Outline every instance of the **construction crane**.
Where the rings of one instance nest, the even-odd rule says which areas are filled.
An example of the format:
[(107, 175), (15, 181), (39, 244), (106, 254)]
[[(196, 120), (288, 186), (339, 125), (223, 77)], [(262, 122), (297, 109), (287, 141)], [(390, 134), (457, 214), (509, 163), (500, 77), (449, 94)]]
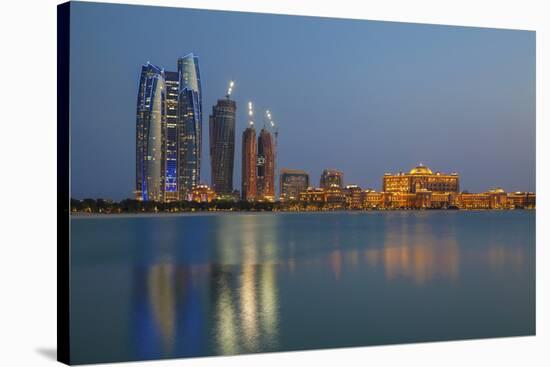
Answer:
[(253, 110), (253, 105), (251, 101), (249, 101), (248, 104), (248, 120), (250, 127), (254, 126), (253, 115), (254, 115)]
[(226, 94), (226, 98), (229, 99), (231, 95), (233, 87), (234, 87), (234, 82), (232, 79), (229, 83), (228, 89)]
[(265, 114), (268, 124), (269, 122), (269, 126), (273, 131), (273, 133), (275, 137), (275, 148), (277, 148), (278, 131), (278, 127), (275, 123), (272, 118), (271, 112), (268, 110), (267, 109)]
[[(274, 166), (273, 168), (275, 172), (275, 176), (274, 176), (276, 179), (276, 166), (278, 150), (278, 127), (273, 120), (272, 117), (270, 110), (266, 110), (265, 115), (266, 118), (270, 128), (271, 128), (275, 137), (274, 146)], [(280, 188), (279, 186), (279, 190), (280, 192)]]

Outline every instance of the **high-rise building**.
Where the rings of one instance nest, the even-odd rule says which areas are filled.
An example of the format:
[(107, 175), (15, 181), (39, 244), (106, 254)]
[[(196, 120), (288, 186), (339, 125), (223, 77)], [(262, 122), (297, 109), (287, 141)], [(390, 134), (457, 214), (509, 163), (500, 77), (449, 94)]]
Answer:
[(260, 132), (258, 139), (257, 175), (257, 195), (259, 200), (267, 200), (272, 201), (275, 197), (275, 147), (273, 135), (265, 126)]
[(257, 192), (257, 187), (256, 178), (257, 172), (256, 161), (257, 157), (256, 134), (253, 123), (252, 123), (244, 130), (242, 138), (242, 183), (241, 194), (243, 200), (251, 201), (256, 200)]
[(331, 186), (336, 185), (341, 188), (343, 188), (343, 173), (340, 171), (333, 169), (324, 169), (320, 179), (320, 187), (326, 189), (330, 188)]
[(286, 169), (282, 168), (279, 175), (280, 181), (279, 187), (280, 193), (280, 200), (299, 200), (299, 196), (301, 192), (305, 192), (309, 186), (309, 177), (308, 173), (302, 170), (298, 170)]
[(199, 63), (198, 57), (192, 54), (179, 58), (177, 63), (179, 80), (178, 113), (178, 187), (180, 199), (186, 198), (194, 186), (198, 185), (200, 181), (201, 155), (202, 127), (202, 96)]
[(179, 199), (178, 180), (178, 108), (179, 84), (179, 76), (178, 72), (165, 71), (166, 99), (166, 137), (165, 148), (166, 152), (165, 173), (165, 201), (176, 201)]
[(141, 71), (137, 102), (136, 129), (136, 199), (146, 201), (151, 200), (160, 201), (164, 200), (165, 170), (165, 137), (166, 131), (165, 94), (165, 82), (164, 71), (160, 68), (148, 63), (143, 65)]
[(214, 191), (218, 194), (230, 194), (233, 190), (233, 178), (234, 158), (235, 142), (236, 102), (230, 99), (230, 92), (232, 85), (231, 83), (226, 99), (219, 99), (214, 107), (213, 105), (212, 113), (209, 118), (209, 133), (210, 151), (211, 173), (211, 185)]

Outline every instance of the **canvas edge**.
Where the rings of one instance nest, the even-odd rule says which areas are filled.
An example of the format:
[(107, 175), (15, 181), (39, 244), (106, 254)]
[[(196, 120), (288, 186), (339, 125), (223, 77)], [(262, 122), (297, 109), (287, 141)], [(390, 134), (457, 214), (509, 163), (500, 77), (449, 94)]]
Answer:
[(57, 361), (70, 365), (70, 244), (69, 240), (70, 222), (70, 198), (70, 71), (70, 1), (57, 5)]

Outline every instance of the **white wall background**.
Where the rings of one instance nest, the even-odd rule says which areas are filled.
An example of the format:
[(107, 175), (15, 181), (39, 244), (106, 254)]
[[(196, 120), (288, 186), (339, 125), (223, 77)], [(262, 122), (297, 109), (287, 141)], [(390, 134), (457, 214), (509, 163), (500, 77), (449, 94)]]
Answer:
[[(56, 4), (54, 0), (13, 1), (2, 3), (0, 26), (1, 108), (0, 160), (2, 165), (0, 184), (0, 333), (0, 366), (41, 366), (55, 364), (56, 333)], [(491, 365), (508, 366), (550, 366), (550, 356), (546, 352), (550, 346), (549, 261), (549, 169), (548, 161), (550, 146), (542, 143), (550, 141), (548, 115), (542, 115), (550, 103), (546, 91), (550, 89), (550, 23), (545, 1), (527, 0), (396, 0), (376, 1), (330, 0), (196, 0), (124, 1), (128, 3), (352, 18), (537, 30), (537, 325), (537, 337), (509, 338), (316, 351), (149, 362), (131, 365), (154, 366), (278, 366), (282, 365), (351, 366), (378, 365), (447, 366)]]

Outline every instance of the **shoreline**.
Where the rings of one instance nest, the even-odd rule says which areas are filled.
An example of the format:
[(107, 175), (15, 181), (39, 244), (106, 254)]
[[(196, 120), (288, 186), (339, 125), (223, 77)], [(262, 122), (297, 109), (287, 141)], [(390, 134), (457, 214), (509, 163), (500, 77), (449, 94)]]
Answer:
[(536, 212), (536, 209), (460, 209), (454, 210), (436, 209), (420, 210), (404, 209), (370, 210), (346, 210), (302, 211), (211, 211), (181, 212), (165, 212), (153, 213), (149, 212), (137, 213), (96, 213), (70, 212), (70, 218), (78, 219), (95, 218), (134, 218), (139, 217), (144, 218), (159, 217), (157, 218), (168, 217), (215, 216), (244, 215), (266, 215), (289, 214), (357, 214), (378, 213), (413, 212), (415, 213), (422, 212), (509, 212), (514, 211), (529, 212)]

